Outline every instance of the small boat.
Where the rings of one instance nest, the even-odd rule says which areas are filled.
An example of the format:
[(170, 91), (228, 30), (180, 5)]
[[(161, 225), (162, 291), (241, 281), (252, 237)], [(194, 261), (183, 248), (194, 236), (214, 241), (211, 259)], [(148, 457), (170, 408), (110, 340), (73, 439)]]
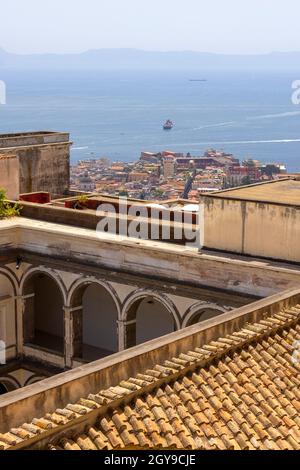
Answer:
[(164, 130), (170, 130), (172, 129), (174, 125), (172, 121), (168, 119), (164, 124), (163, 127)]

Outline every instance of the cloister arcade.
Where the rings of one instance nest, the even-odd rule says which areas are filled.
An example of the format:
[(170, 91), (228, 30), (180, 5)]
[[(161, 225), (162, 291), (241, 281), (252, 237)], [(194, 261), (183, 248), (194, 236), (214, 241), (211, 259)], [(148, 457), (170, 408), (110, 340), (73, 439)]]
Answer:
[[(140, 285), (126, 285), (122, 279), (114, 283), (102, 278), (73, 273), (67, 283), (64, 272), (41, 266), (33, 267), (29, 265), (20, 275), (8, 266), (0, 269), (0, 340), (5, 347), (2, 347), (2, 364), (14, 358), (30, 358), (43, 364), (49, 364), (61, 369), (72, 368), (81, 364), (106, 357), (117, 352), (154, 339), (205, 320), (230, 310), (231, 306), (226, 306), (193, 298), (182, 299), (162, 290), (145, 288)], [(4, 393), (13, 387), (7, 379), (0, 379), (0, 393)]]

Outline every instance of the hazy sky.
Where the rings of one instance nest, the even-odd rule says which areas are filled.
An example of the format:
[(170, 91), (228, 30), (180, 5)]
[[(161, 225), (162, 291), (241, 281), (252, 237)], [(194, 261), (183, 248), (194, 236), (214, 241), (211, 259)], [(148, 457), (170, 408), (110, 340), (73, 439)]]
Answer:
[(300, 50), (300, 30), (299, 26), (300, 0), (45, 0), (0, 0), (0, 46), (10, 52), (26, 53), (47, 52), (79, 52), (93, 48), (118, 48), (123, 47), (153, 50), (191, 50), (228, 53), (262, 53), (266, 52)]

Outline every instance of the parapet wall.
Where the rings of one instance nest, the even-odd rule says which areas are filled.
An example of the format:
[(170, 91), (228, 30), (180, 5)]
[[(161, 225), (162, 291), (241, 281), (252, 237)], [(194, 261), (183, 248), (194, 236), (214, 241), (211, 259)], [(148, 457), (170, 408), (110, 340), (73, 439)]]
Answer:
[[(24, 217), (78, 227), (87, 228), (96, 231), (99, 222), (105, 218), (108, 222), (111, 228), (115, 230), (115, 234), (120, 234), (120, 231), (127, 227), (128, 231), (130, 222), (134, 220), (134, 216), (128, 216), (116, 213), (115, 215), (102, 212), (97, 213), (96, 211), (87, 209), (83, 210), (55, 206), (30, 203), (22, 204), (21, 215)], [(189, 223), (182, 223), (172, 221), (173, 216), (170, 221), (163, 221), (158, 218), (153, 220), (141, 217), (140, 220), (141, 225), (147, 234), (149, 240), (158, 240), (181, 245), (190, 242), (194, 242), (196, 238), (197, 228), (195, 224)]]
[[(196, 248), (168, 243), (162, 243), (158, 241), (142, 240), (110, 234), (84, 228), (78, 223), (76, 227), (64, 224), (58, 220), (54, 223), (47, 222), (41, 218), (24, 218), (20, 217), (7, 221), (2, 221), (0, 228), (0, 245), (25, 252), (49, 257), (49, 258), (91, 266), (108, 269), (119, 273), (126, 272), (141, 276), (149, 276), (156, 279), (173, 281), (190, 285), (214, 288), (263, 297), (269, 296), (278, 292), (298, 287), (300, 283), (300, 273), (299, 266), (268, 260), (244, 258), (223, 253), (215, 253), (204, 251), (198, 252)], [(24, 202), (22, 206), (30, 208), (37, 205)], [(45, 210), (50, 209), (47, 204), (38, 206)], [(78, 211), (73, 212), (85, 217), (89, 215)], [(69, 209), (57, 208), (59, 213), (63, 213)]]
[(300, 263), (300, 207), (286, 204), (250, 201), (207, 196), (203, 199), (205, 204), (204, 215), (205, 226), (204, 235), (204, 247), (209, 249), (286, 261)]
[(0, 149), (8, 149), (16, 147), (40, 145), (55, 143), (69, 142), (69, 133), (40, 131), (40, 132), (25, 133), (5, 134), (0, 134)]

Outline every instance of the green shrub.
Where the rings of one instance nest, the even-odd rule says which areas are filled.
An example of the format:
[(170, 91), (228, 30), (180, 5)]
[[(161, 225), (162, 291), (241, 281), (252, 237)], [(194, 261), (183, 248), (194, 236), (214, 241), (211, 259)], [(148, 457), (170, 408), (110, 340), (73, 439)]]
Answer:
[(86, 195), (81, 195), (77, 200), (74, 206), (74, 209), (81, 210), (85, 209), (87, 206), (88, 196)]
[(17, 203), (13, 205), (7, 200), (5, 191), (2, 189), (0, 189), (0, 219), (8, 218), (18, 216), (20, 215), (20, 210), (21, 208), (19, 204)]

